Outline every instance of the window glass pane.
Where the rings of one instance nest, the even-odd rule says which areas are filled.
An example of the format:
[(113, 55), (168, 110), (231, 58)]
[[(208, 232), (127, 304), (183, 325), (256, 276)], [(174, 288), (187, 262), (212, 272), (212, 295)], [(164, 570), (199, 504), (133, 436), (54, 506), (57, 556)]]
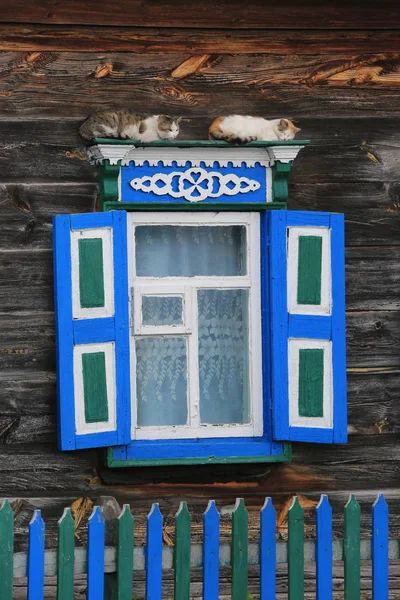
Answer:
[(191, 226), (145, 225), (135, 227), (136, 263), (136, 272), (138, 276), (152, 276), (156, 277), (179, 276), (185, 277), (200, 276), (238, 276), (246, 274), (246, 226)]
[(142, 296), (142, 323), (144, 326), (177, 325), (182, 324), (182, 297), (178, 296)]
[(248, 291), (243, 289), (227, 290), (210, 290), (198, 290), (199, 367), (200, 393), (200, 415), (201, 423), (210, 424), (249, 423), (249, 374)]
[(187, 421), (187, 364), (186, 337), (147, 337), (136, 339), (136, 375), (137, 397), (137, 422), (139, 426), (176, 425), (184, 425)]

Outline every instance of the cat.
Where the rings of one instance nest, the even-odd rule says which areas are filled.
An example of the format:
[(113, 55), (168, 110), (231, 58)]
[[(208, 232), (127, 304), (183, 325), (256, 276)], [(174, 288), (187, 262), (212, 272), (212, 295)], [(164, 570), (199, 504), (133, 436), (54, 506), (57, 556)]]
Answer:
[(148, 117), (133, 113), (126, 110), (110, 110), (100, 112), (92, 115), (86, 119), (84, 123), (80, 126), (79, 132), (82, 138), (91, 141), (95, 138), (109, 138), (130, 139), (143, 142), (149, 142), (159, 140), (173, 140), (179, 135), (179, 124), (181, 117), (176, 118), (165, 115), (153, 115)]
[(293, 140), (295, 136), (301, 129), (297, 127), (288, 119), (283, 119), (285, 118), (269, 120), (259, 117), (235, 115), (224, 117), (219, 117), (214, 120), (209, 129), (209, 140), (224, 140), (233, 144), (245, 144), (254, 141), (274, 141)]

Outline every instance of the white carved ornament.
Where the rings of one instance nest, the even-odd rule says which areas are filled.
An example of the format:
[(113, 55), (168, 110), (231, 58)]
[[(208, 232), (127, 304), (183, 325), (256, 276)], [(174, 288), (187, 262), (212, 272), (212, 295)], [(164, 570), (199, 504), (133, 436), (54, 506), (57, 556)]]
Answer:
[[(260, 188), (260, 183), (254, 180), (232, 174), (225, 175), (218, 172), (208, 172), (204, 169), (199, 167), (195, 167), (182, 172), (174, 172), (167, 174), (157, 173), (151, 176), (145, 176), (131, 180), (130, 185), (135, 191), (139, 191), (161, 195), (167, 195), (177, 198), (183, 198), (190, 202), (199, 202), (207, 198), (217, 198), (223, 195), (233, 196), (239, 193), (246, 193), (255, 191)], [(177, 178), (176, 184), (173, 189), (173, 178)]]

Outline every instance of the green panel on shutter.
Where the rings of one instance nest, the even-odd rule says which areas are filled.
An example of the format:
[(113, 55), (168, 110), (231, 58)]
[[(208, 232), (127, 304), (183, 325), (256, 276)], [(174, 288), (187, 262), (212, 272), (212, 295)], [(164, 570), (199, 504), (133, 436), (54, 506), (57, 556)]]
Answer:
[(96, 352), (94, 353), (86, 353), (82, 354), (83, 385), (84, 389), (85, 419), (86, 423), (104, 422), (108, 421), (108, 408), (107, 397), (106, 374), (105, 352)]
[(89, 239), (81, 239), (78, 241), (79, 253), (79, 274), (80, 304), (81, 308), (86, 308), (103, 307), (105, 302), (104, 297), (103, 254), (102, 249), (102, 238), (91, 238)]
[(322, 258), (322, 236), (299, 236), (298, 257), (298, 277), (297, 300), (298, 304), (318, 305), (321, 304), (321, 280)]
[(300, 349), (299, 354), (299, 415), (303, 417), (323, 417), (323, 390), (324, 368), (324, 349)]

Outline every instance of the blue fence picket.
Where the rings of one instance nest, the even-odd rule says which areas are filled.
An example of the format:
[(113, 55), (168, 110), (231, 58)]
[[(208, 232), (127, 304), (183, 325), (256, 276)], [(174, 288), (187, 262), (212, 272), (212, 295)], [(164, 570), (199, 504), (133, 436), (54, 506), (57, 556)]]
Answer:
[(383, 494), (379, 494), (378, 498), (373, 505), (372, 514), (372, 582), (373, 600), (388, 600), (388, 596), (389, 592), (388, 587), (389, 572), (388, 567), (388, 540), (389, 536), (388, 519), (389, 517), (388, 506), (384, 498)]
[(163, 518), (159, 508), (159, 503), (154, 503), (147, 519), (146, 565), (146, 600), (161, 600), (162, 596), (162, 540)]
[(275, 600), (276, 594), (276, 512), (273, 506), (271, 498), (266, 498), (260, 514), (260, 600)]
[(329, 503), (328, 496), (322, 495), (316, 510), (316, 582), (317, 600), (332, 600), (332, 577), (333, 573), (332, 562), (332, 509)]
[(87, 600), (102, 600), (104, 595), (104, 562), (105, 528), (104, 519), (99, 506), (95, 506), (88, 522), (88, 537), (87, 560)]
[(214, 500), (209, 501), (208, 506), (203, 518), (203, 537), (204, 541), (203, 546), (203, 600), (218, 600), (219, 596), (219, 545), (220, 517)]
[(28, 580), (27, 585), (27, 600), (43, 600), (44, 594), (44, 572), (45, 526), (40, 510), (35, 510), (29, 525), (28, 557), (27, 562), (27, 576)]

